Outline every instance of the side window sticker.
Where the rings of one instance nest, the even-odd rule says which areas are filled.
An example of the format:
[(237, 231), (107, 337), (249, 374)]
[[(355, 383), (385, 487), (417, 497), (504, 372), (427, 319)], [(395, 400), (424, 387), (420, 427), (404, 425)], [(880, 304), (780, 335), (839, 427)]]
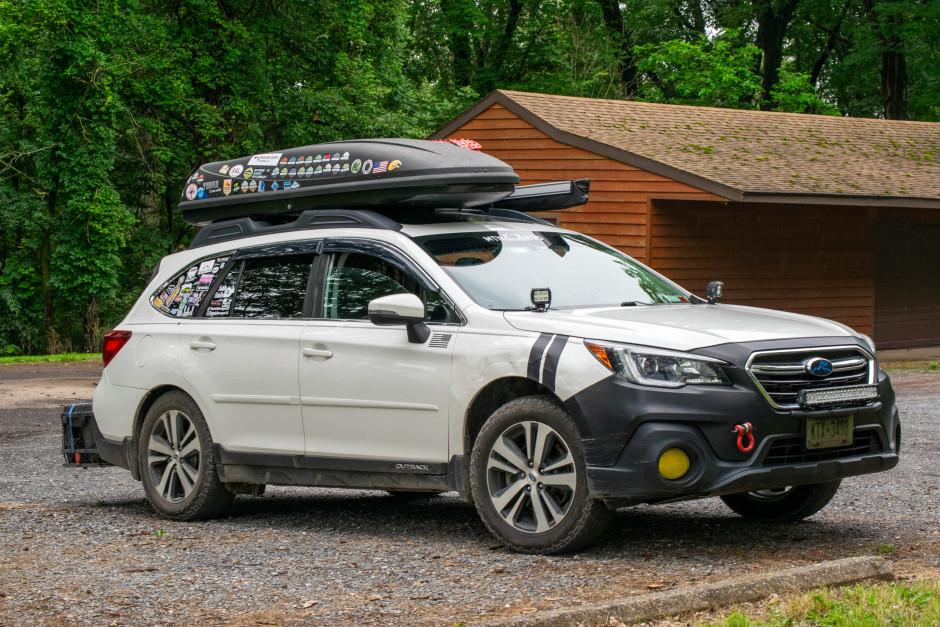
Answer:
[(225, 266), (230, 256), (227, 252), (224, 256), (200, 261), (188, 267), (161, 287), (153, 297), (151, 301), (153, 307), (166, 315), (185, 318), (192, 317), (215, 278)]

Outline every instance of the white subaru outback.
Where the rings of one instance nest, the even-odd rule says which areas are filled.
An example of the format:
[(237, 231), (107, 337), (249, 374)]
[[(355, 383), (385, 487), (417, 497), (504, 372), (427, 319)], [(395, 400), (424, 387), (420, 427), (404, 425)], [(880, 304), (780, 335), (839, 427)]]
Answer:
[(890, 469), (898, 463), (900, 423), (889, 378), (878, 366), (872, 340), (836, 322), (789, 313), (717, 304), (715, 292), (703, 300), (618, 251), (585, 236), (555, 227), (516, 210), (583, 203), (587, 185), (572, 183), (514, 188), (509, 167), (489, 156), (445, 144), (395, 139), (307, 147), (204, 165), (190, 179), (181, 207), (194, 222), (207, 222), (189, 250), (164, 257), (145, 292), (103, 344), (106, 367), (93, 401), (93, 437), (101, 460), (131, 470), (155, 509), (174, 520), (222, 516), (236, 494), (260, 494), (267, 484), (383, 489), (401, 494), (455, 492), (475, 505), (487, 529), (515, 551), (551, 553), (576, 550), (599, 536), (613, 508), (719, 495), (738, 514), (767, 522), (809, 517), (829, 503), (843, 478)]

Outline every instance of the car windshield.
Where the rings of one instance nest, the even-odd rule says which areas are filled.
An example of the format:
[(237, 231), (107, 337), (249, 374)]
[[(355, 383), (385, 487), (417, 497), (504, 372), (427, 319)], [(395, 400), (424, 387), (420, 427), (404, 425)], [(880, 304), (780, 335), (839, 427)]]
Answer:
[(554, 231), (536, 232), (495, 228), (488, 232), (467, 232), (416, 237), (417, 241), (479, 305), (496, 310), (518, 310), (530, 307), (530, 290), (537, 288), (550, 288), (552, 296), (552, 307), (585, 307), (688, 302), (687, 295), (671, 283), (652, 273), (624, 254), (582, 235)]

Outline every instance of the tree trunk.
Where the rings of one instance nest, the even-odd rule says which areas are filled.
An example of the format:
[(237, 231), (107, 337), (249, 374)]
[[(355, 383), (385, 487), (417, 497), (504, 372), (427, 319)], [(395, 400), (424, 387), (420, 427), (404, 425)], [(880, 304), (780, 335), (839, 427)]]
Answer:
[(496, 47), (487, 57), (486, 66), (490, 67), (487, 83), (481, 91), (488, 92), (498, 87), (503, 78), (502, 69), (516, 31), (524, 5), (520, 0), (509, 0), (509, 11), (503, 32)]
[(761, 70), (762, 90), (759, 109), (767, 111), (774, 109), (777, 103), (773, 99), (772, 93), (779, 82), (779, 72), (783, 58), (783, 48), (786, 32), (799, 0), (785, 0), (778, 2), (771, 0), (762, 0), (756, 3), (758, 29), (756, 36), (756, 44), (761, 49), (762, 66)]
[(610, 37), (618, 45), (618, 67), (622, 92), (625, 99), (632, 99), (636, 97), (638, 90), (638, 76), (632, 52), (633, 44), (631, 35), (627, 30), (618, 0), (597, 0), (602, 10), (604, 18)]
[[(905, 17), (897, 8), (896, 4), (889, 2), (879, 3), (877, 9), (873, 0), (866, 0), (864, 5), (882, 47), (881, 71), (882, 87), (882, 99), (885, 119), (902, 120), (907, 119), (907, 80), (906, 59), (904, 51), (904, 40), (901, 35)], [(885, 14), (883, 20), (879, 15), (879, 9)]]
[(902, 42), (897, 38), (892, 38), (895, 49), (887, 49), (882, 52), (882, 94), (884, 106), (884, 114), (886, 119), (895, 120), (907, 120), (907, 82), (906, 59), (904, 53), (900, 50)]

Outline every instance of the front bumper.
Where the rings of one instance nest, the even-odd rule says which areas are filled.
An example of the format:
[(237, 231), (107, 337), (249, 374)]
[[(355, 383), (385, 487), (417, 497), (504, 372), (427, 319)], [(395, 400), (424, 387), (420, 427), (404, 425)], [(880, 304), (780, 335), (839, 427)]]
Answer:
[[(733, 386), (688, 386), (677, 389), (660, 389), (635, 385), (613, 376), (571, 397), (566, 404), (582, 434), (590, 495), (619, 506), (645, 502), (660, 502), (826, 482), (843, 478), (888, 470), (897, 465), (900, 442), (900, 422), (893, 389), (887, 376), (878, 377), (879, 400), (853, 408), (781, 411), (773, 409), (754, 386), (744, 369), (733, 366), (726, 368)], [(832, 418), (853, 415), (854, 429), (852, 445), (806, 450), (805, 433), (807, 418)], [(690, 470), (678, 479), (668, 480), (659, 473), (659, 457), (670, 448), (680, 448), (690, 457)], [(751, 422), (756, 444), (747, 454), (738, 449), (734, 425)]]

